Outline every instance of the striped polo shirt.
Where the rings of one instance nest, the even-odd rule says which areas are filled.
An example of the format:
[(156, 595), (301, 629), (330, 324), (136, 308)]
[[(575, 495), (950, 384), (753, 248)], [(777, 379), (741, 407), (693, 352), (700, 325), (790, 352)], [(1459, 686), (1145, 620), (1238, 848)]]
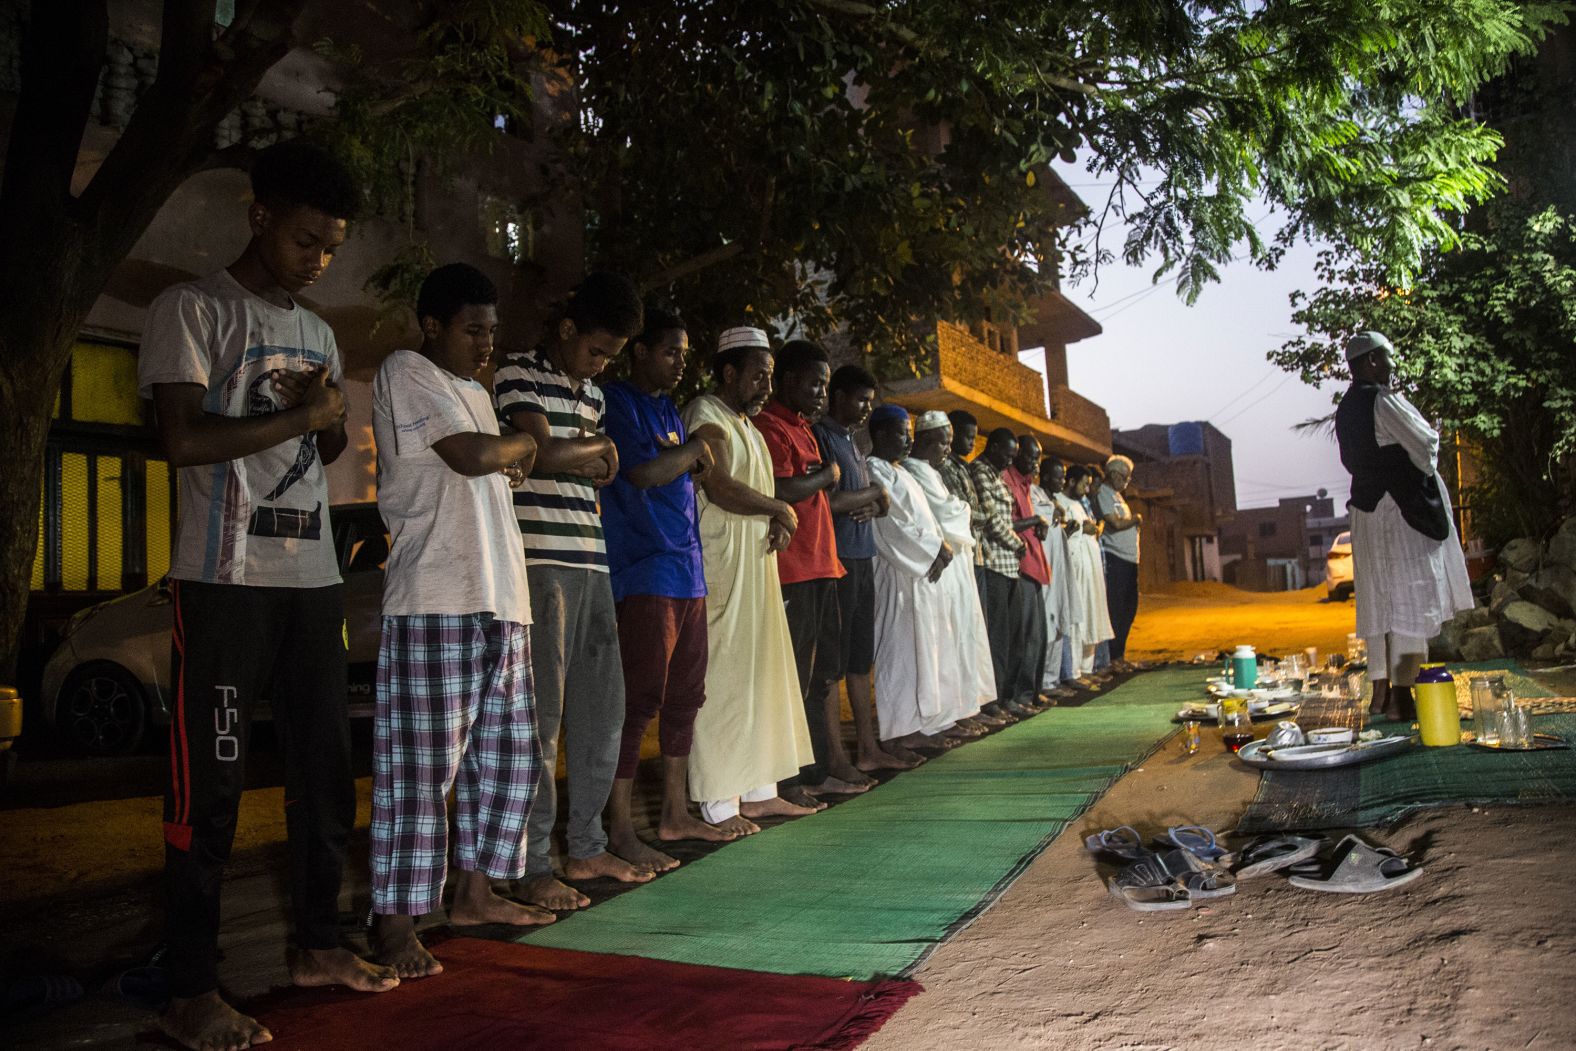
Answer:
[[(514, 511), (523, 539), (527, 563), (609, 571), (596, 488), (589, 480), (569, 474), (533, 475), (513, 492)], [(587, 379), (576, 392), (574, 381), (550, 361), (541, 347), (526, 354), (512, 356), (494, 372), (494, 397), (501, 420), (507, 425), (509, 417), (520, 412), (537, 412), (545, 416), (553, 438), (581, 438), (604, 432), (605, 404), (601, 388)]]

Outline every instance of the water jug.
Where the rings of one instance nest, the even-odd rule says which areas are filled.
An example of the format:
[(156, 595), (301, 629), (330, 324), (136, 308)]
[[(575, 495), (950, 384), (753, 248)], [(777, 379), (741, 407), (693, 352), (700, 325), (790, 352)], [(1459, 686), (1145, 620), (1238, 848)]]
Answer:
[(1454, 680), (1443, 663), (1423, 664), (1413, 687), (1422, 742), (1426, 746), (1452, 746), (1460, 743), (1461, 728)]
[(1257, 686), (1257, 656), (1253, 647), (1245, 644), (1237, 646), (1231, 657), (1233, 686), (1237, 689), (1248, 690)]

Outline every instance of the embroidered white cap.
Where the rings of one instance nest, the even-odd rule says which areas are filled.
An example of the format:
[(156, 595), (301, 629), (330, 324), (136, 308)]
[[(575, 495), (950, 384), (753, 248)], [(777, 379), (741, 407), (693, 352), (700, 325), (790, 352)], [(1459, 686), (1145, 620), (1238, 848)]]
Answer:
[(742, 326), (726, 329), (720, 334), (717, 349), (719, 353), (741, 347), (758, 347), (770, 350), (770, 341), (765, 331), (755, 327)]

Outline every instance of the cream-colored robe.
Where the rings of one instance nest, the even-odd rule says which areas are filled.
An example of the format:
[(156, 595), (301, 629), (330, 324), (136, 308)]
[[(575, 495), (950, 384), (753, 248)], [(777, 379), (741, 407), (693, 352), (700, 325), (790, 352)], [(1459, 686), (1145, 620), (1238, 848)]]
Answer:
[[(700, 486), (696, 486), (705, 576), (709, 658), (706, 679), (706, 701), (698, 713), (689, 768), (690, 797), (703, 801), (729, 799), (795, 775), (812, 754), (784, 610), (776, 556), (768, 551), (768, 518), (730, 513), (710, 502)], [(774, 493), (772, 462), (763, 437), (753, 424), (713, 395), (702, 395), (687, 406), (681, 414), (689, 434), (710, 423), (729, 436), (715, 467), (764, 495)]]

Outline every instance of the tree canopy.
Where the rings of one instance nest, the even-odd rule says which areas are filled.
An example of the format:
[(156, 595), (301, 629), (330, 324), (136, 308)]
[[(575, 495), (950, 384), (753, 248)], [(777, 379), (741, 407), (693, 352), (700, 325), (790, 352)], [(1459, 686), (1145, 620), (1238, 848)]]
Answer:
[(1570, 510), (1576, 487), (1571, 466), (1576, 454), (1576, 218), (1552, 206), (1538, 210), (1512, 199), (1503, 199), (1485, 208), (1481, 230), (1465, 231), (1455, 252), (1429, 251), (1412, 286), (1397, 289), (1378, 265), (1327, 251), (1320, 255), (1319, 275), (1324, 287), (1294, 296), (1294, 320), (1310, 332), (1273, 353), (1272, 360), (1315, 384), (1333, 378), (1344, 383), (1340, 342), (1353, 331), (1372, 328), (1386, 333), (1396, 345), (1397, 376), (1419, 407), (1447, 431), (1461, 431), (1482, 452), (1487, 471), (1473, 503), (1486, 512), (1480, 524), (1493, 542), (1542, 531)]
[[(1489, 165), (1500, 139), (1455, 106), (1560, 18), (1560, 5), (1476, 0), (1445, 4), (1417, 0), (1188, 3), (1165, 0), (1099, 5), (1052, 0), (1008, 0), (986, 6), (937, 0), (885, 3), (833, 0), (615, 2), (555, 7), (554, 43), (578, 87), (582, 119), (569, 136), (593, 213), (593, 251), (599, 262), (644, 270), (705, 321), (723, 325), (743, 315), (790, 318), (813, 334), (841, 322), (858, 345), (898, 368), (916, 359), (928, 321), (1018, 317), (1027, 297), (1112, 255), (1098, 233), (1107, 210), (1127, 220), (1122, 256), (1176, 274), (1181, 294), (1190, 299), (1238, 254), (1272, 266), (1291, 239), (1313, 233), (1373, 259), (1393, 283), (1408, 283), (1431, 246), (1455, 246), (1460, 212), (1502, 184)], [(1096, 202), (1088, 234), (1058, 232), (1070, 219), (1044, 187), (1044, 166), (1055, 157), (1081, 159), (1118, 182), (1111, 199)], [(1266, 199), (1286, 218), (1275, 237), (1264, 238), (1249, 212)]]

